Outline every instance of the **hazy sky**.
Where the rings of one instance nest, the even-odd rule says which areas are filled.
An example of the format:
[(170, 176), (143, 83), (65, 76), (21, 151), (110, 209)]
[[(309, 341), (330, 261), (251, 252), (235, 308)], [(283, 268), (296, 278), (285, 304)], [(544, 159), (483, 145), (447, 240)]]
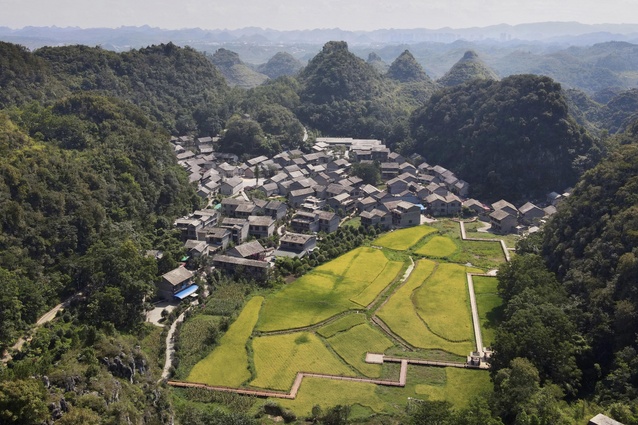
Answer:
[(638, 0), (275, 0), (0, 0), (0, 26), (19, 28), (26, 26), (49, 26), (110, 27), (147, 25), (169, 29), (198, 27), (208, 29), (233, 29), (251, 26), (284, 30), (296, 29), (337, 28), (349, 30), (368, 30), (384, 28), (426, 28), (487, 26), (501, 23), (514, 24), (551, 21), (576, 21), (587, 24), (604, 23), (638, 23)]

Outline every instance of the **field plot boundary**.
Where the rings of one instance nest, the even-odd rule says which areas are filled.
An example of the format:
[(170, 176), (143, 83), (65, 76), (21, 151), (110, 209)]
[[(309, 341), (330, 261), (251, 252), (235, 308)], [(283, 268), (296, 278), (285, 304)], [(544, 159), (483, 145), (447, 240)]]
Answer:
[(461, 240), (474, 241), (493, 242), (497, 242), (501, 244), (501, 249), (507, 262), (511, 261), (509, 250), (506, 245), (504, 239), (488, 238), (468, 238), (466, 234), (465, 225), (464, 221), (460, 220), (459, 222), (461, 235)]
[(393, 387), (405, 387), (407, 382), (407, 368), (409, 364), (440, 367), (451, 367), (469, 369), (487, 369), (487, 365), (481, 364), (480, 366), (457, 362), (434, 361), (419, 359), (394, 357), (368, 353), (368, 355), (381, 356), (381, 362), (401, 363), (399, 381), (365, 378), (304, 372), (298, 372), (290, 391), (287, 393), (281, 391), (265, 390), (261, 390), (246, 388), (236, 388), (224, 386), (212, 386), (206, 384), (171, 380), (167, 381), (167, 385), (175, 387), (188, 388), (199, 388), (211, 391), (227, 392), (264, 398), (277, 398), (295, 400), (304, 378), (316, 378), (372, 384)]

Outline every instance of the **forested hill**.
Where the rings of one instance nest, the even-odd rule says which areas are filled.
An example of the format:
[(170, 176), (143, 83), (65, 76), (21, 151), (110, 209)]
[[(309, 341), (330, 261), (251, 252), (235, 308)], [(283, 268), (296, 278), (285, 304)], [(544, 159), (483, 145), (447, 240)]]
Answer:
[(520, 243), (513, 261), (499, 270), (499, 291), (504, 301), (504, 315), (496, 336), (493, 372), (496, 393), (501, 401), (501, 416), (514, 424), (532, 416), (553, 418), (548, 423), (563, 423), (556, 419), (569, 414), (569, 408), (559, 401), (565, 395), (585, 399), (625, 424), (636, 423), (638, 408), (638, 240), (638, 122), (634, 122), (627, 133), (614, 139), (619, 145), (598, 165), (583, 175), (570, 197), (560, 204), (557, 212), (539, 234), (527, 238)]
[(502, 198), (515, 200), (539, 198), (554, 190), (559, 191), (575, 183), (581, 173), (597, 162), (599, 151), (594, 141), (570, 116), (560, 86), (548, 77), (521, 75), (506, 78), (499, 82), (490, 80), (477, 80), (435, 93), (427, 105), (416, 111), (411, 118), (411, 133), (414, 140), (414, 149), (432, 163), (440, 164), (452, 170), (472, 184), (472, 196), (487, 200)]
[[(28, 323), (32, 323), (41, 311), (63, 293), (84, 288), (90, 300), (108, 288), (112, 296), (116, 291), (127, 298), (126, 306), (117, 306), (118, 316), (108, 313), (114, 306), (86, 313), (92, 316), (94, 325), (108, 320), (118, 328), (136, 324), (142, 308), (142, 300), (149, 290), (152, 280), (138, 281), (132, 275), (118, 282), (111, 279), (123, 268), (111, 264), (102, 272), (90, 262), (98, 260), (90, 254), (105, 244), (115, 247), (128, 240), (137, 248), (126, 261), (135, 261), (144, 249), (151, 249), (156, 241), (147, 238), (158, 228), (169, 229), (174, 218), (192, 209), (198, 201), (167, 143), (168, 134), (146, 118), (139, 109), (114, 99), (85, 94), (58, 101), (46, 108), (35, 104), (0, 115), (0, 268), (0, 272), (15, 277), (4, 281), (0, 287), (4, 306), (19, 302), (9, 315), (0, 315), (0, 346), (4, 346)], [(135, 295), (131, 285), (140, 285)]]
[(228, 114), (226, 110), (226, 97), (229, 89), (222, 75), (205, 56), (189, 48), (178, 47), (170, 43), (117, 54), (97, 47), (75, 46), (41, 48), (31, 53), (19, 46), (0, 42), (0, 108), (23, 104), (33, 100), (49, 103), (73, 93), (90, 91), (117, 97), (133, 102), (174, 134), (192, 133), (209, 135), (219, 133)]

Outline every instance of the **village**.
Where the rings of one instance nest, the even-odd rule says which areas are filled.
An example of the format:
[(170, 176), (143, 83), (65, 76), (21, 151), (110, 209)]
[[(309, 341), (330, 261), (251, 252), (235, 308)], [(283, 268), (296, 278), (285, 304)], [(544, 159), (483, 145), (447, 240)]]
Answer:
[[(502, 235), (513, 233), (522, 234), (536, 231), (546, 218), (556, 212), (556, 205), (570, 193), (550, 193), (541, 205), (527, 202), (519, 208), (504, 199), (489, 205), (468, 197), (470, 185), (442, 166), (428, 164), (418, 153), (406, 158), (390, 150), (380, 140), (318, 137), (309, 154), (298, 150), (285, 151), (271, 158), (260, 156), (241, 162), (237, 155), (216, 151), (218, 137), (195, 138), (184, 136), (172, 138), (170, 142), (180, 165), (188, 171), (190, 183), (197, 185), (197, 192), (207, 206), (175, 221), (189, 260), (207, 259), (213, 268), (232, 274), (240, 272), (258, 281), (265, 281), (277, 257), (302, 257), (316, 249), (318, 235), (335, 232), (343, 222), (358, 218), (362, 227), (374, 226), (384, 231), (416, 226), (439, 217), (475, 217), (484, 223), (483, 230)], [(178, 301), (197, 294), (198, 286), (193, 283), (194, 273), (184, 266), (164, 274), (158, 286), (158, 296), (167, 301)], [(352, 165), (357, 163), (378, 165), (383, 183), (377, 186), (367, 184), (352, 172)]]

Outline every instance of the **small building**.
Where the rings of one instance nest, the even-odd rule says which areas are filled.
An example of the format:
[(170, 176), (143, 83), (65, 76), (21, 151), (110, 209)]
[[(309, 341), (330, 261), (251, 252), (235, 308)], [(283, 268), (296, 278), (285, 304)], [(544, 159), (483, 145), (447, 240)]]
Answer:
[(206, 229), (206, 233), (205, 235), (206, 241), (209, 245), (209, 252), (213, 252), (222, 251), (226, 249), (232, 236), (232, 232), (228, 228), (215, 227)]
[(318, 231), (319, 227), (318, 218), (314, 212), (298, 211), (293, 217), (290, 224), (293, 231), (300, 233), (313, 233)]
[(393, 226), (398, 227), (406, 227), (415, 226), (420, 224), (421, 214), (421, 209), (416, 205), (405, 201), (401, 201), (391, 210), (392, 218), (392, 222)]
[(305, 255), (316, 247), (316, 235), (311, 235), (301, 234), (288, 232), (280, 238), (280, 248), (275, 252), (275, 256), (296, 256), (301, 257)]
[(279, 192), (279, 187), (276, 183), (272, 182), (264, 184), (258, 187), (257, 190), (261, 191), (266, 197), (276, 196)]
[(517, 224), (517, 217), (504, 210), (498, 210), (493, 212), (489, 215), (492, 228), (495, 233), (504, 234), (515, 233), (518, 222)]
[(315, 192), (312, 188), (307, 188), (303, 189), (294, 190), (290, 192), (288, 197), (288, 201), (291, 206), (295, 208), (299, 207), (309, 196), (314, 196)]
[(394, 195), (405, 191), (408, 189), (408, 182), (405, 181), (397, 177), (395, 177), (387, 182), (387, 188), (389, 193)]
[(221, 227), (228, 229), (231, 233), (231, 240), (236, 244), (240, 244), (244, 242), (248, 237), (249, 225), (248, 220), (244, 219), (236, 218), (224, 218), (221, 223)]
[(275, 227), (275, 221), (272, 217), (268, 216), (248, 216), (249, 230), (249, 235), (259, 239), (271, 237), (274, 233)]
[(494, 211), (502, 210), (505, 211), (511, 215), (512, 215), (517, 218), (518, 213), (518, 209), (512, 204), (504, 200), (501, 200), (496, 202), (491, 205)]
[(279, 220), (283, 219), (286, 215), (287, 211), (287, 207), (285, 203), (274, 200), (270, 200), (264, 208), (264, 214), (271, 217), (275, 220)]
[(225, 162), (224, 162), (218, 166), (218, 170), (223, 177), (227, 178), (231, 178), (238, 175), (239, 169), (238, 171), (238, 167), (229, 164)]
[(367, 227), (373, 226), (377, 226), (382, 229), (385, 230), (389, 229), (392, 225), (392, 219), (391, 214), (387, 211), (380, 209), (375, 208), (371, 211), (365, 211), (360, 214), (362, 226)]
[(239, 177), (233, 177), (222, 181), (220, 185), (220, 194), (227, 196), (233, 196), (239, 193), (243, 188), (243, 179)]
[(325, 202), (334, 211), (341, 216), (344, 217), (350, 214), (354, 211), (356, 207), (356, 203), (347, 192), (330, 198)]
[(381, 176), (383, 180), (389, 180), (398, 176), (399, 172), (399, 164), (395, 162), (383, 162), (385, 163), (381, 163)]
[(176, 220), (174, 224), (176, 228), (180, 230), (180, 239), (184, 242), (189, 239), (196, 239), (199, 237), (197, 235), (199, 230), (203, 228), (203, 224), (201, 220), (193, 217), (187, 218), (181, 218)]
[(157, 285), (158, 295), (164, 299), (172, 302), (175, 298), (182, 299), (194, 293), (198, 289), (197, 285), (193, 283), (193, 273), (182, 266), (163, 274), (160, 281)]
[(212, 257), (213, 262), (213, 266), (218, 269), (232, 275), (237, 274), (248, 274), (254, 278), (262, 281), (267, 278), (270, 265), (268, 262), (241, 258), (224, 255), (216, 255)]
[(538, 224), (545, 215), (545, 211), (529, 201), (519, 208), (521, 222), (526, 225)]
[(187, 251), (187, 255), (192, 258), (197, 258), (207, 256), (209, 252), (209, 246), (205, 240), (192, 240), (190, 239), (185, 242), (184, 247)]
[(332, 233), (336, 231), (339, 227), (340, 219), (338, 215), (332, 212), (324, 211), (317, 211), (315, 214), (318, 220), (318, 231), (328, 233)]
[(254, 240), (254, 241), (247, 242), (236, 246), (230, 249), (226, 253), (226, 255), (239, 258), (258, 260), (263, 260), (265, 256), (266, 250), (258, 241)]
[(229, 217), (235, 217), (235, 212), (239, 206), (244, 204), (247, 202), (243, 199), (231, 198), (224, 198), (221, 202), (221, 211), (222, 215)]

